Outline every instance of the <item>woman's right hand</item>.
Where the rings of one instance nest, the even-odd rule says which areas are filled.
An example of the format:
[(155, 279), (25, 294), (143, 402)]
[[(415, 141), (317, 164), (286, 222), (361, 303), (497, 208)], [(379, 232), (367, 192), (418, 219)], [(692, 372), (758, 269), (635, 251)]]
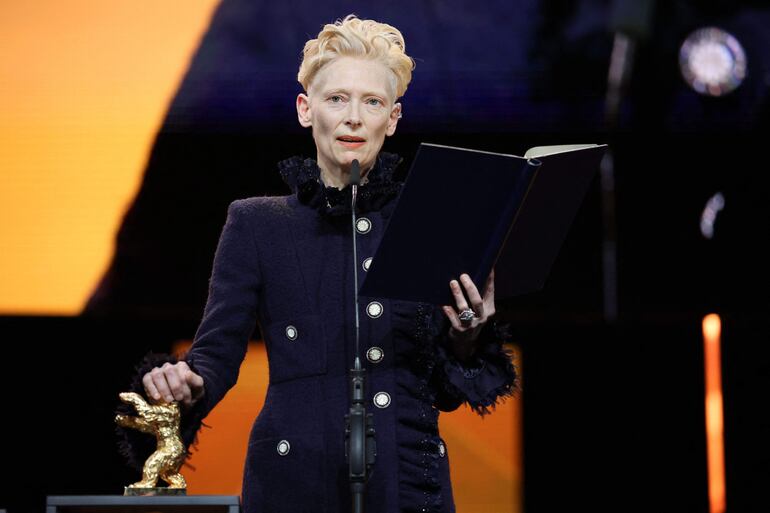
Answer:
[(152, 403), (158, 403), (164, 401), (169, 403), (175, 400), (179, 402), (186, 408), (192, 407), (204, 394), (204, 381), (202, 377), (191, 370), (186, 362), (182, 361), (175, 364), (166, 363), (161, 367), (156, 367), (142, 377), (142, 381), (146, 392)]

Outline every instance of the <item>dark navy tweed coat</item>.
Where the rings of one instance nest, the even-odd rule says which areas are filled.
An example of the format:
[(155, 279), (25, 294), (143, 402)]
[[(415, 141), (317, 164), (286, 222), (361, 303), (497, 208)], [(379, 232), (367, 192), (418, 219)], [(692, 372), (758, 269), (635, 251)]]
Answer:
[[(344, 448), (344, 417), (348, 410), (349, 371), (355, 353), (350, 187), (340, 190), (322, 185), (315, 161), (296, 157), (280, 163), (280, 173), (295, 194), (278, 197), (253, 197), (231, 203), (214, 260), (207, 305), (186, 361), (204, 378), (206, 394), (196, 406), (199, 415), (206, 415), (236, 382), (249, 337), (258, 321), (265, 342), (269, 361), (269, 385), (265, 402), (251, 430), (243, 482), (243, 506), (246, 513), (337, 513), (350, 511), (350, 497)], [(464, 402), (484, 415), (500, 396), (511, 395), (517, 378), (508, 351), (501, 346), (506, 333), (492, 320), (481, 331), (480, 348), (472, 361), (460, 363), (445, 348), (448, 325), (440, 308), (428, 304), (359, 296), (361, 349), (367, 371), (367, 410), (374, 413), (378, 456), (367, 486), (366, 513), (427, 512), (455, 511), (450, 481), (449, 450), (437, 431), (439, 410), (452, 411)], [(379, 244), (402, 184), (391, 179), (399, 158), (383, 152), (359, 190), (356, 225), (359, 284)]]

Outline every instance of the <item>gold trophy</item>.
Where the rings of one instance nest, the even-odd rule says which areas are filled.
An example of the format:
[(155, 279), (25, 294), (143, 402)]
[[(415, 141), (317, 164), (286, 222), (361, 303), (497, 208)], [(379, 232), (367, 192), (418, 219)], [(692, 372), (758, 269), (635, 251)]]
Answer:
[[(131, 392), (119, 393), (120, 400), (133, 406), (139, 416), (117, 415), (115, 421), (122, 427), (135, 429), (155, 436), (157, 441), (156, 451), (143, 464), (142, 480), (125, 487), (124, 495), (186, 495), (186, 482), (179, 470), (186, 456), (186, 451), (180, 435), (180, 409), (177, 402), (154, 405), (149, 405), (141, 395)], [(168, 487), (157, 487), (158, 478), (168, 483)]]

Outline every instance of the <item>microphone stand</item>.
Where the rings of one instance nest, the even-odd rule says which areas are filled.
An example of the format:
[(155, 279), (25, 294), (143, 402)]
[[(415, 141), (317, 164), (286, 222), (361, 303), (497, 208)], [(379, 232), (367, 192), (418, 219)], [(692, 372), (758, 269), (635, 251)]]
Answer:
[[(620, 124), (620, 113), (622, 101), (632, 70), (637, 44), (650, 35), (652, 14), (655, 0), (614, 0), (609, 22), (610, 28), (615, 34), (608, 72), (607, 89), (605, 100), (605, 125), (611, 136), (615, 134)], [(615, 170), (612, 145), (607, 150), (600, 166), (601, 199), (603, 231), (602, 246), (603, 307), (605, 322), (614, 323), (618, 318), (618, 290), (617, 275), (618, 271), (616, 211)]]
[(345, 449), (349, 467), (349, 480), (351, 489), (353, 513), (364, 513), (364, 507), (365, 487), (376, 458), (376, 446), (373, 413), (366, 413), (365, 400), (365, 372), (360, 363), (357, 262), (356, 233), (355, 224), (356, 220), (355, 211), (358, 186), (360, 182), (360, 166), (358, 160), (353, 160), (351, 167), (352, 207), (354, 287), (355, 322), (356, 334), (356, 348), (353, 367), (350, 371), (351, 380), (350, 387), (350, 407), (349, 412), (345, 417)]

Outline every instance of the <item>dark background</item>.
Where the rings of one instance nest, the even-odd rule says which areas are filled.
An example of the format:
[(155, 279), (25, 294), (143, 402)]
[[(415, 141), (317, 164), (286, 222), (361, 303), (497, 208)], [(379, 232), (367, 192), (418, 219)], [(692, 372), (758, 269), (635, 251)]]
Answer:
[[(499, 316), (513, 323), (524, 361), (525, 511), (532, 513), (582, 508), (605, 511), (707, 512), (701, 318), (718, 311), (724, 320), (723, 354), (728, 508), (731, 512), (767, 511), (770, 460), (767, 392), (770, 388), (767, 270), (770, 218), (765, 133), (770, 123), (770, 10), (761, 2), (657, 2), (640, 41), (629, 86), (613, 131), (604, 122), (604, 99), (616, 14), (624, 1), (423, 1), (358, 4), (350, 1), (273, 3), (250, 0), (223, 0), (172, 103), (153, 147), (141, 188), (120, 229), (113, 263), (80, 317), (0, 317), (5, 342), (2, 360), (4, 484), (0, 487), (0, 509), (41, 512), (46, 495), (113, 493), (134, 477), (117, 455), (112, 431), (90, 428), (112, 414), (116, 392), (125, 388), (135, 365), (149, 349), (167, 351), (176, 340), (192, 338), (203, 310), (214, 251), (229, 202), (246, 196), (288, 193), (274, 163), (297, 153), (315, 156), (311, 136), (298, 126), (293, 108), (301, 46), (326, 23), (350, 13), (391, 23), (401, 29), (418, 68), (403, 102), (405, 116), (383, 149), (403, 154), (402, 178), (421, 141), (520, 154), (533, 145), (593, 142), (609, 142), (616, 162), (618, 320), (605, 319), (602, 289), (602, 210), (598, 176), (587, 196), (542, 292), (498, 304)], [(677, 64), (679, 44), (693, 29), (712, 24), (733, 32), (748, 53), (748, 77), (738, 90), (723, 98), (700, 97), (682, 81)], [(707, 199), (719, 190), (727, 202), (710, 241), (701, 236), (698, 223)]]

